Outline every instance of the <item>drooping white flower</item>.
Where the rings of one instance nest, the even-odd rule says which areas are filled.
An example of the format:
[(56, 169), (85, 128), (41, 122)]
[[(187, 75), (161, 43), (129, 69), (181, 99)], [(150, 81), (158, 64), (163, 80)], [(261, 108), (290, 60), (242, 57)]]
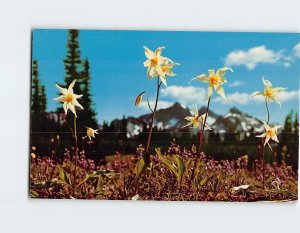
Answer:
[(75, 106), (80, 108), (83, 109), (82, 105), (76, 100), (84, 95), (78, 95), (73, 93), (73, 88), (76, 82), (76, 78), (69, 86), (67, 90), (67, 88), (63, 88), (56, 84), (56, 87), (61, 91), (62, 95), (54, 99), (63, 103), (63, 108), (66, 114), (69, 108), (77, 118), (76, 110)]
[(86, 127), (87, 131), (87, 137), (90, 139), (88, 140), (92, 140), (92, 137), (95, 138), (95, 134), (98, 134), (98, 130), (100, 129), (97, 129), (95, 130), (89, 127)]
[(249, 185), (242, 185), (234, 187), (231, 189), (234, 191), (245, 190), (249, 188), (251, 186)]
[[(206, 113), (203, 114), (199, 116), (198, 110), (196, 105), (195, 104), (194, 115), (195, 116), (188, 116), (184, 118), (185, 120), (189, 121), (189, 123), (183, 126), (182, 127), (182, 128), (187, 127), (191, 125), (193, 125), (190, 127), (194, 128), (198, 128), (200, 126), (200, 122), (202, 124), (204, 124), (205, 118)], [(209, 124), (205, 124), (205, 129), (207, 129), (211, 130), (211, 128), (207, 125)]]
[(167, 86), (166, 80), (166, 76), (175, 76), (175, 75), (172, 70), (172, 69), (175, 65), (179, 65), (180, 64), (174, 62), (170, 59), (166, 57), (161, 56), (161, 53), (164, 48), (165, 47), (159, 47), (154, 51), (150, 50), (148, 47), (144, 46), (145, 51), (145, 55), (148, 59), (144, 62), (144, 66), (147, 67), (147, 74), (148, 78), (150, 78), (159, 77), (162, 83), (166, 86)]
[(224, 67), (219, 69), (218, 69), (216, 73), (215, 70), (212, 69), (208, 70), (208, 74), (202, 74), (190, 80), (189, 83), (194, 80), (197, 80), (206, 83), (208, 83), (207, 96), (209, 99), (212, 94), (213, 90), (215, 90), (220, 96), (226, 100), (227, 100), (223, 87), (223, 84), (227, 82), (226, 78), (224, 77), (226, 73), (228, 70), (232, 72), (234, 71), (230, 68), (228, 67)]
[(279, 142), (279, 141), (276, 134), (278, 129), (282, 127), (283, 126), (278, 125), (273, 127), (271, 127), (267, 124), (264, 122), (263, 121), (264, 125), (263, 125), (265, 130), (266, 131), (262, 134), (255, 137), (260, 137), (265, 138), (264, 146), (265, 145), (269, 142), (270, 138), (271, 139), (277, 142), (278, 144)]
[(172, 71), (174, 70), (172, 70), (175, 65), (181, 65), (178, 63), (173, 62), (169, 62), (164, 64), (161, 66), (161, 68), (163, 72), (164, 76), (160, 75), (158, 72), (154, 72), (153, 76), (159, 76), (160, 79), (165, 86), (167, 86), (166, 77), (169, 76), (176, 76), (176, 74)]
[(288, 88), (284, 88), (280, 87), (274, 88), (272, 87), (272, 83), (268, 80), (264, 79), (264, 77), (263, 76), (262, 81), (264, 86), (264, 90), (262, 91), (257, 91), (252, 94), (252, 97), (256, 96), (261, 95), (265, 97), (267, 102), (272, 101), (273, 101), (280, 105), (281, 107), (281, 104), (276, 95), (280, 92), (287, 89)]

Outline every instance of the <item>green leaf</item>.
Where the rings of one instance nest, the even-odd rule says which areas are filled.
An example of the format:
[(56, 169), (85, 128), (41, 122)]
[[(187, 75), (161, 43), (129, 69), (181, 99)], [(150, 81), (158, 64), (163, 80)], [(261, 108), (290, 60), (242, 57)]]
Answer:
[(177, 170), (178, 170), (177, 174), (178, 182), (181, 182), (181, 180), (186, 169), (185, 165), (185, 161), (178, 155), (174, 155), (174, 159), (177, 165)]
[(178, 179), (179, 179), (177, 169), (175, 165), (169, 160), (164, 157), (163, 156), (160, 151), (160, 150), (155, 148), (156, 152), (160, 159), (170, 170), (176, 177)]
[(108, 170), (102, 170), (96, 171), (97, 177), (99, 176), (97, 175), (103, 175), (109, 178), (111, 178), (118, 177), (120, 174), (120, 172), (116, 170), (110, 170), (106, 169)]
[(71, 186), (71, 182), (70, 175), (60, 166), (58, 166), (59, 173), (59, 177), (61, 182), (59, 183), (65, 184)]
[(38, 193), (30, 189), (30, 197), (33, 198), (38, 198), (39, 194), (38, 196)]
[(96, 194), (100, 194), (102, 191), (103, 184), (103, 180), (101, 175), (99, 175), (96, 188)]
[(87, 181), (90, 177), (87, 173), (85, 177), (82, 181), (81, 180), (77, 186), (78, 187)]
[(146, 164), (143, 158), (141, 158), (136, 164), (133, 171), (137, 178), (138, 177), (140, 176), (140, 175), (144, 170), (146, 166)]
[(202, 186), (206, 184), (207, 180), (205, 177), (203, 180), (202, 179), (199, 185)]

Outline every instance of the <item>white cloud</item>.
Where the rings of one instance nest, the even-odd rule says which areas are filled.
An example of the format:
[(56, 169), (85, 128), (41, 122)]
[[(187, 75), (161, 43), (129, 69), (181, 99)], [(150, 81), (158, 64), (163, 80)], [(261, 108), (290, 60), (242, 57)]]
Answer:
[[(164, 101), (160, 101), (159, 99), (157, 106), (157, 110), (162, 109), (168, 108), (169, 107), (173, 105), (174, 103), (175, 102)], [(144, 101), (140, 103), (139, 107), (145, 110), (149, 110), (149, 108), (147, 102), (148, 101)], [(154, 100), (149, 100), (149, 103), (152, 109), (154, 108), (155, 102)]]
[(193, 105), (200, 102), (205, 102), (207, 97), (206, 94), (206, 89), (202, 88), (203, 87), (185, 86), (178, 86), (172, 85), (174, 86), (169, 86), (164, 89), (161, 90), (161, 93), (162, 97), (167, 97), (171, 98), (174, 102), (176, 101), (184, 105), (188, 106)]
[(213, 102), (219, 102), (223, 104), (235, 104), (244, 105), (248, 104), (251, 100), (251, 95), (247, 93), (233, 92), (235, 93), (227, 94), (226, 97), (230, 100), (228, 101), (225, 100), (219, 96), (213, 99)]
[[(227, 101), (222, 98), (219, 96), (213, 99), (213, 102), (219, 102), (223, 104), (232, 104), (245, 105), (257, 102), (261, 102), (261, 103), (265, 102), (265, 98), (262, 96), (261, 95), (259, 96), (252, 97), (251, 94), (247, 93), (234, 92), (234, 93), (227, 94), (227, 98), (231, 101)], [(283, 91), (279, 93), (278, 94), (277, 96), (280, 102), (283, 103), (287, 102), (294, 99), (298, 99), (299, 98), (300, 90), (295, 90), (291, 91)]]
[(293, 99), (299, 99), (300, 90), (295, 90), (293, 91), (283, 91), (279, 93), (278, 94), (277, 96), (280, 101), (282, 102), (286, 102)]
[(294, 48), (294, 53), (296, 57), (300, 58), (300, 43), (298, 43)]
[(235, 81), (231, 83), (230, 82), (229, 87), (236, 87), (244, 85), (244, 83), (240, 81)]
[(237, 50), (233, 51), (227, 55), (225, 63), (226, 63), (226, 66), (238, 65), (245, 65), (248, 69), (252, 70), (253, 69), (260, 63), (270, 64), (274, 64), (282, 60), (284, 56), (282, 55), (283, 51), (275, 51), (267, 49), (264, 45), (260, 46), (259, 46), (251, 48), (245, 51), (243, 50)]

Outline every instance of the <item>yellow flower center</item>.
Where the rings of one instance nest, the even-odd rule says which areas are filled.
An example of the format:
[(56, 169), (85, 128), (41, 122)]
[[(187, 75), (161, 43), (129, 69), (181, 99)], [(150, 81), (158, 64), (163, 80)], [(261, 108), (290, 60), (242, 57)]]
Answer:
[(152, 58), (154, 59), (150, 59), (152, 65), (157, 65), (158, 63), (158, 58), (156, 57)]
[(162, 66), (162, 71), (165, 73), (168, 67), (166, 66)]
[(92, 136), (93, 132), (91, 128), (87, 128), (87, 135)]
[(68, 93), (65, 98), (65, 100), (67, 103), (71, 103), (73, 100), (73, 95), (69, 93)]
[(194, 123), (198, 122), (199, 116), (195, 117), (194, 116), (193, 121)]
[(271, 137), (275, 136), (275, 132), (271, 129), (270, 129), (266, 131), (266, 137), (273, 138)]
[(220, 79), (218, 75), (211, 75), (210, 78), (210, 84), (213, 84), (214, 85), (218, 83)]
[(265, 96), (268, 97), (272, 97), (273, 93), (272, 94), (272, 90), (268, 89), (267, 88), (264, 92)]

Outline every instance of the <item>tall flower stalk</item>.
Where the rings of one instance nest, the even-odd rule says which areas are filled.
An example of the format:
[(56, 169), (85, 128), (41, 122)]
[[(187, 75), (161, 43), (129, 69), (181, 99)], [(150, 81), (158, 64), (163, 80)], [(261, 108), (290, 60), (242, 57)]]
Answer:
[(74, 130), (75, 146), (75, 162), (74, 177), (74, 185), (73, 189), (75, 193), (76, 186), (77, 174), (77, 170), (78, 154), (78, 147), (77, 132), (76, 115), (74, 115)]
[(158, 80), (160, 79), (157, 79), (157, 87), (155, 103), (151, 118), (150, 129), (148, 136), (146, 147), (145, 149), (148, 154), (149, 152), (149, 150), (151, 139), (154, 123), (154, 121), (156, 113), (157, 106), (158, 100), (160, 89), (160, 87), (162, 83), (163, 82)]
[(268, 104), (271, 100), (275, 102), (281, 106), (281, 104), (278, 99), (276, 95), (280, 92), (286, 89), (281, 87), (275, 88), (272, 87), (272, 83), (268, 80), (264, 79), (264, 77), (263, 76), (262, 81), (264, 86), (264, 90), (262, 91), (257, 91), (252, 94), (252, 97), (257, 96), (263, 96), (265, 100), (265, 106), (267, 114), (267, 122), (263, 122), (264, 124), (265, 133), (262, 134), (255, 137), (261, 137), (266, 139), (264, 141), (262, 138), (261, 149), (261, 154), (262, 162), (261, 160), (262, 166), (262, 170), (263, 189), (265, 189), (265, 146), (267, 143), (272, 153), (272, 148), (269, 143), (270, 138), (271, 139), (277, 142), (279, 142), (276, 134), (278, 129), (282, 126), (276, 126), (272, 128), (269, 125), (270, 117), (270, 113), (269, 109)]
[[(226, 100), (228, 100), (225, 95), (224, 89), (223, 88), (223, 84), (227, 82), (226, 78), (224, 77), (226, 73), (228, 70), (232, 72), (234, 71), (230, 68), (228, 67), (224, 67), (219, 69), (215, 72), (215, 70), (210, 69), (209, 71), (208, 69), (208, 74), (202, 74), (190, 80), (189, 83), (194, 80), (197, 80), (208, 84), (207, 95), (207, 104), (205, 114), (202, 115), (200, 119), (201, 121), (199, 136), (199, 138), (198, 155), (196, 156), (192, 172), (191, 178), (191, 182), (194, 180), (195, 176), (195, 172), (197, 167), (198, 159), (200, 158), (203, 144), (203, 139), (204, 131), (207, 126), (206, 123), (208, 115), (210, 105), (211, 97), (214, 89), (216, 93)], [(188, 116), (185, 119), (189, 120)]]
[(165, 47), (158, 47), (154, 52), (145, 46), (144, 47), (145, 51), (145, 55), (147, 59), (144, 63), (144, 65), (147, 69), (147, 75), (148, 79), (157, 78), (156, 92), (156, 96), (154, 105), (153, 110), (150, 104), (148, 96), (145, 91), (144, 91), (138, 95), (135, 101), (135, 106), (138, 106), (142, 102), (142, 98), (145, 93), (147, 96), (147, 104), (150, 111), (152, 112), (149, 132), (146, 145), (145, 152), (145, 162), (148, 163), (150, 158), (149, 154), (149, 150), (151, 142), (151, 140), (155, 119), (158, 102), (161, 85), (163, 84), (167, 86), (166, 78), (169, 76), (175, 76), (172, 70), (174, 66), (179, 64), (174, 62), (170, 59), (166, 57), (161, 56), (162, 51)]
[(75, 195), (75, 193), (77, 176), (77, 169), (78, 149), (77, 130), (77, 124), (76, 120), (77, 116), (76, 111), (76, 107), (83, 109), (82, 105), (76, 100), (84, 95), (78, 95), (73, 92), (73, 88), (76, 82), (76, 79), (71, 82), (68, 88), (63, 88), (56, 84), (56, 87), (60, 90), (61, 94), (60, 96), (54, 99), (63, 103), (63, 109), (67, 115), (69, 108), (74, 115), (74, 128), (75, 148), (75, 159), (74, 178), (74, 182), (73, 191)]

